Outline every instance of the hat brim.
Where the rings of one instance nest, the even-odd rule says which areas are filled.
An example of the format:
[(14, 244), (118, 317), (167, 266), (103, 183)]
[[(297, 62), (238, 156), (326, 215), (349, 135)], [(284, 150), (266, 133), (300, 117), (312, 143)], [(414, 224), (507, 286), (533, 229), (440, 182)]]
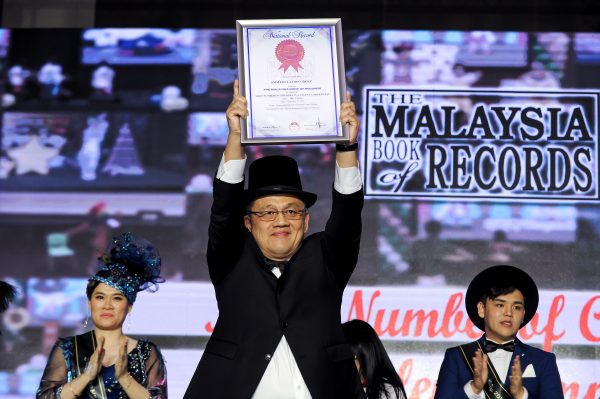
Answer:
[(483, 318), (479, 317), (477, 306), (483, 296), (489, 287), (495, 286), (502, 287), (512, 286), (519, 290), (525, 298), (525, 316), (521, 327), (525, 326), (532, 319), (536, 312), (539, 301), (539, 295), (537, 287), (532, 278), (524, 271), (516, 267), (508, 265), (496, 265), (482, 271), (472, 280), (467, 290), (465, 298), (465, 304), (468, 315), (473, 324), (483, 331), (485, 331), (485, 323)]
[(255, 200), (262, 197), (274, 195), (287, 195), (296, 197), (303, 201), (307, 209), (310, 207), (316, 202), (317, 198), (316, 194), (299, 190), (293, 187), (279, 186), (271, 186), (269, 187), (264, 187), (259, 189), (247, 190), (244, 191), (245, 203), (246, 205)]

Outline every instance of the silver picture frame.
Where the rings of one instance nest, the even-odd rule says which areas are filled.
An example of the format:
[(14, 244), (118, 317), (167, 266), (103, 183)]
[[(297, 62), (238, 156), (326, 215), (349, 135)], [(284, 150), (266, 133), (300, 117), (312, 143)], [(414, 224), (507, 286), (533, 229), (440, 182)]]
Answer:
[(346, 88), (341, 18), (323, 19), (292, 19), (236, 20), (239, 84), (240, 94), (247, 98), (249, 115), (241, 124), (241, 143), (248, 144), (331, 143), (348, 141), (348, 128), (340, 124), (339, 117), (341, 103), (345, 102)]

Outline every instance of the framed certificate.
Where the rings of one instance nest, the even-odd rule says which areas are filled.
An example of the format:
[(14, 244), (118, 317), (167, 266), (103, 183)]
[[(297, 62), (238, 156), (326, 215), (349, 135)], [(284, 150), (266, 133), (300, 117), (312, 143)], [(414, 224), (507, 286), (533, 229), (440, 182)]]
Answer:
[(261, 144), (344, 142), (348, 140), (348, 130), (339, 123), (340, 104), (345, 100), (346, 90), (342, 38), (341, 19), (284, 19), (280, 20), (237, 20), (238, 65), (240, 92), (248, 101), (249, 115), (242, 127), (242, 144)]

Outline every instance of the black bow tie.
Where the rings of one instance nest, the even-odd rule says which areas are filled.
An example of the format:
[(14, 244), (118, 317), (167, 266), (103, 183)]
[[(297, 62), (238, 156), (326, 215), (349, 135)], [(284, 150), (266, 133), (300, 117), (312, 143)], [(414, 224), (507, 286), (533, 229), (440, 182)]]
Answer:
[(288, 262), (279, 262), (271, 260), (267, 258), (264, 258), (264, 263), (269, 269), (278, 268), (283, 275), (284, 270), (287, 265)]
[(488, 353), (496, 351), (498, 349), (502, 349), (506, 351), (513, 352), (515, 348), (515, 343), (516, 342), (512, 341), (502, 344), (498, 344), (492, 341), (486, 339), (484, 343), (484, 349), (485, 353)]

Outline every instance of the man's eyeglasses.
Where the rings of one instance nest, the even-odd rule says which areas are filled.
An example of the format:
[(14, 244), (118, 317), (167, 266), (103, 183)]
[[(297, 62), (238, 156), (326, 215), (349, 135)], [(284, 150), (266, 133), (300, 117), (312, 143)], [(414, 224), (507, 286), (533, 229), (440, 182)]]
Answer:
[(286, 219), (291, 220), (298, 220), (302, 218), (306, 213), (307, 209), (305, 208), (301, 210), (290, 209), (278, 210), (254, 211), (249, 211), (245, 214), (249, 215), (253, 215), (257, 216), (260, 220), (265, 221), (272, 221), (276, 219), (280, 212)]

